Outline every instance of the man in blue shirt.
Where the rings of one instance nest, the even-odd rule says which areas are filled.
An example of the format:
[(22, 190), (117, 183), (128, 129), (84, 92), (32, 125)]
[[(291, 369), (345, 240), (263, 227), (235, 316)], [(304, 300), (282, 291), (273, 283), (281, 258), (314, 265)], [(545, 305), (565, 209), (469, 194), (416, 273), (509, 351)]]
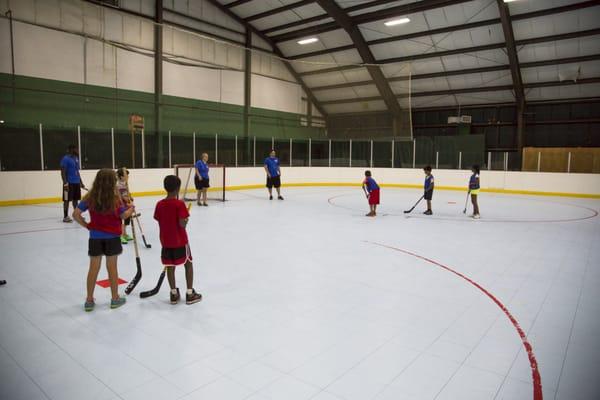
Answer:
[[(197, 204), (199, 205), (208, 206), (207, 201), (207, 191), (210, 186), (209, 181), (209, 169), (208, 160), (209, 158), (207, 153), (203, 153), (200, 160), (197, 161), (195, 165), (195, 176), (194, 181), (197, 192)], [(203, 201), (202, 203), (201, 198)]]
[(61, 175), (63, 186), (63, 222), (68, 223), (72, 222), (72, 220), (68, 215), (69, 202), (71, 201), (75, 210), (77, 208), (78, 202), (81, 198), (81, 189), (86, 187), (81, 180), (80, 171), (80, 164), (78, 150), (76, 146), (72, 144), (68, 146), (67, 154), (62, 158), (60, 163), (61, 171)]
[(266, 158), (264, 162), (264, 168), (267, 175), (267, 179), (266, 186), (269, 192), (269, 199), (273, 200), (272, 192), (272, 188), (275, 187), (278, 195), (278, 200), (283, 200), (280, 191), (281, 182), (280, 177), (281, 177), (280, 164), (279, 160), (276, 156), (275, 150), (272, 150), (269, 157)]

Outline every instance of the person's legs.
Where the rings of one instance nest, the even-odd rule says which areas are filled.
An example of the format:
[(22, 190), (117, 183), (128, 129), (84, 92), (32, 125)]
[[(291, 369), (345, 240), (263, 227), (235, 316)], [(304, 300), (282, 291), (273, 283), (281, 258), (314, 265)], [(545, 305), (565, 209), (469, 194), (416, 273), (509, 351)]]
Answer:
[(204, 205), (207, 205), (207, 189), (206, 187), (202, 189), (202, 196)]
[(202, 190), (197, 190), (197, 205), (201, 205), (201, 200), (203, 192)]
[(176, 288), (175, 273), (175, 267), (173, 266), (167, 266), (166, 268), (169, 285), (171, 290), (178, 289)]
[(185, 268), (186, 281), (187, 289), (189, 290), (193, 289), (193, 265), (191, 261), (187, 261), (184, 266)]
[(110, 285), (112, 300), (119, 300), (118, 287), (118, 277), (117, 262), (118, 256), (106, 256), (106, 264)]
[(63, 201), (63, 218), (65, 221), (68, 217), (69, 201)]
[(477, 199), (477, 195), (472, 194), (471, 197), (472, 202), (473, 206), (473, 215), (479, 215), (479, 211)]
[(374, 204), (373, 206), (373, 210), (372, 210), (374, 217), (376, 214), (377, 204)]
[(431, 211), (431, 200), (427, 200), (427, 211)]
[(97, 279), (101, 264), (102, 256), (95, 256), (90, 258), (90, 263), (87, 278), (87, 293), (86, 302), (94, 302), (94, 291)]

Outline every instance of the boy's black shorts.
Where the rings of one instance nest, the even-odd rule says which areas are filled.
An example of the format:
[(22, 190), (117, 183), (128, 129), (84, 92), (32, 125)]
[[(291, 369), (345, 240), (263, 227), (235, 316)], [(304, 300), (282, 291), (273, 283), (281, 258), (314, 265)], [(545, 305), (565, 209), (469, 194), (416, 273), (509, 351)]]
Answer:
[(121, 241), (119, 237), (114, 238), (106, 239), (89, 239), (88, 252), (89, 257), (103, 256), (114, 256), (122, 254), (122, 246)]
[(196, 177), (195, 175), (194, 180), (196, 190), (201, 190), (204, 188), (209, 188), (210, 186), (209, 182), (211, 181), (207, 178), (199, 179), (197, 175)]
[(427, 200), (432, 200), (433, 192), (433, 190), (429, 190), (424, 193), (424, 199)]
[(66, 189), (63, 185), (63, 201), (77, 201), (81, 200), (81, 184), (73, 184), (69, 183), (67, 188)]
[(280, 176), (275, 176), (277, 177), (270, 177), (272, 178), (267, 177), (266, 187), (269, 188), (274, 188), (272, 187), (279, 188), (281, 185), (281, 181)]
[(124, 222), (125, 225), (128, 226), (131, 224), (131, 217), (129, 217), (125, 219)]

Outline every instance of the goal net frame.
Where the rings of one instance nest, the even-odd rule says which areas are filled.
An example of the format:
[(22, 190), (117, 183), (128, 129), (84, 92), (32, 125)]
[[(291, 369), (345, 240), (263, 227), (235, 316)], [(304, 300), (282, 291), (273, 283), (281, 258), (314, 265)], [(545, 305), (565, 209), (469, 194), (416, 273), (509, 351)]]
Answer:
[[(185, 201), (197, 201), (197, 192), (194, 185), (195, 169), (195, 164), (173, 164), (174, 174), (180, 178), (182, 182), (182, 186), (180, 190), (180, 197)], [(221, 170), (221, 176), (214, 179), (210, 176), (210, 183), (211, 187), (208, 190), (207, 198), (210, 200), (226, 201), (226, 166), (223, 164), (209, 164), (210, 172), (211, 176), (214, 170)]]

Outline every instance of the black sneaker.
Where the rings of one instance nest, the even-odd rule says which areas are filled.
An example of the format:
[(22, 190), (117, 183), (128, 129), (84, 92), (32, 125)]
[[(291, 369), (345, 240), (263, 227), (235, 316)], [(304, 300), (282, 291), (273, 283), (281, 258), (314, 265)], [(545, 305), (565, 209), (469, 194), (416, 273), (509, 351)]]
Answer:
[(284, 200), (284, 199), (280, 194), (278, 197), (278, 200)]
[(427, 210), (422, 214), (428, 215), (432, 215), (432, 211), (431, 210)]
[(186, 304), (188, 304), (188, 305), (196, 303), (202, 300), (202, 295), (198, 293), (193, 289), (191, 294), (186, 293)]
[(273, 200), (273, 196), (271, 194), (269, 197), (269, 200)]
[(171, 290), (170, 295), (170, 301), (173, 305), (177, 304), (180, 299), (180, 293), (178, 288), (176, 288), (177, 291), (175, 295)]

